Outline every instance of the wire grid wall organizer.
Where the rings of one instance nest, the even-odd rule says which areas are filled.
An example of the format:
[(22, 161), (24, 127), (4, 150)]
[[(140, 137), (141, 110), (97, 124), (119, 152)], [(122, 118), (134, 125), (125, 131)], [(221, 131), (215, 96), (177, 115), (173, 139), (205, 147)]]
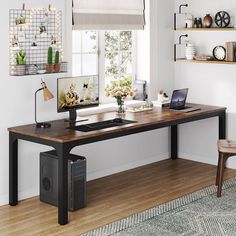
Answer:
[[(46, 69), (48, 54), (48, 48), (51, 46), (53, 49), (53, 53), (55, 56), (55, 51), (59, 51), (61, 58), (63, 57), (62, 40), (62, 13), (60, 10), (52, 9), (32, 9), (28, 10), (14, 9), (9, 9), (9, 23), (10, 31), (9, 29), (10, 51), (10, 75), (19, 75), (17, 71), (17, 62), (16, 58), (18, 53), (22, 50), (25, 54), (25, 73), (22, 75), (27, 75), (40, 73), (46, 73)], [(63, 63), (63, 72), (66, 72), (67, 68), (65, 68), (66, 63)]]

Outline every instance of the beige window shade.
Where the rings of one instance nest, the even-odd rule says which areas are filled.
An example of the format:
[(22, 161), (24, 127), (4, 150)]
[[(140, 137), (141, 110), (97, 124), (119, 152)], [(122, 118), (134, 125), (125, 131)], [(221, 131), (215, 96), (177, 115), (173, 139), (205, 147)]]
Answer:
[(74, 21), (73, 29), (76, 30), (139, 30), (144, 28), (145, 22), (145, 0), (73, 0), (73, 23)]

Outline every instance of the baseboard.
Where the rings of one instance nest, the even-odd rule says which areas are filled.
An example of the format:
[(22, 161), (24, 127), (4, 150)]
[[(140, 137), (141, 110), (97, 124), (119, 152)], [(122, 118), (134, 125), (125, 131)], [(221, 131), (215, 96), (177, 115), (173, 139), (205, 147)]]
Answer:
[(157, 156), (149, 158), (144, 158), (141, 160), (140, 160), (123, 165), (117, 167), (111, 168), (104, 170), (99, 171), (89, 172), (87, 176), (87, 180), (89, 181), (107, 176), (121, 172), (139, 167), (153, 163), (164, 160), (169, 159), (169, 153), (162, 153), (164, 154), (160, 154)]
[[(143, 159), (120, 166), (99, 171), (91, 172), (86, 175), (88, 176), (87, 179), (88, 181), (96, 179), (114, 174), (124, 171), (139, 167), (153, 163), (160, 161), (165, 160), (169, 158), (169, 153), (163, 153), (151, 158), (143, 158)], [(37, 196), (39, 195), (39, 191), (38, 188), (36, 189), (32, 189), (28, 191), (20, 192), (19, 193), (19, 200), (22, 200)], [(7, 205), (9, 201), (9, 197), (8, 194), (4, 194), (6, 195), (0, 195), (0, 206)]]
[[(38, 188), (36, 189), (32, 189), (28, 191), (20, 192), (19, 193), (19, 200), (22, 200), (34, 197), (39, 195), (39, 190)], [(5, 195), (0, 195), (0, 206), (7, 205), (9, 202), (9, 195), (7, 194), (3, 194)]]
[[(206, 159), (206, 157), (200, 156), (199, 156), (185, 153), (181, 152), (183, 153), (179, 153), (178, 156), (183, 159), (195, 161), (207, 164), (216, 165), (217, 165), (218, 158), (217, 156), (214, 160), (212, 159)], [(229, 168), (236, 169), (236, 162), (232, 157), (232, 161), (229, 159), (227, 163), (227, 167)]]

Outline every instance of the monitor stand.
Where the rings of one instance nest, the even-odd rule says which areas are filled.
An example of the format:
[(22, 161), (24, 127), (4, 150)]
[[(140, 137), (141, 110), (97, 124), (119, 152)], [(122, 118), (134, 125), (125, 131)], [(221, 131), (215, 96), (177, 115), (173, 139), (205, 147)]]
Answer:
[(69, 119), (64, 120), (67, 122), (73, 123), (87, 121), (89, 120), (86, 118), (81, 117), (77, 116), (77, 114), (76, 110), (73, 110), (69, 111)]

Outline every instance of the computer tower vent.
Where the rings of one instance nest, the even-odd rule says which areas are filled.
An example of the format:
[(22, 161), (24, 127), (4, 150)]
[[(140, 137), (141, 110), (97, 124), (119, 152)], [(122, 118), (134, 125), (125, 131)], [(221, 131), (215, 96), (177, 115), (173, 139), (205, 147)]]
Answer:
[(42, 185), (44, 190), (46, 191), (50, 191), (51, 189), (51, 182), (50, 178), (46, 177), (45, 176), (42, 180)]

